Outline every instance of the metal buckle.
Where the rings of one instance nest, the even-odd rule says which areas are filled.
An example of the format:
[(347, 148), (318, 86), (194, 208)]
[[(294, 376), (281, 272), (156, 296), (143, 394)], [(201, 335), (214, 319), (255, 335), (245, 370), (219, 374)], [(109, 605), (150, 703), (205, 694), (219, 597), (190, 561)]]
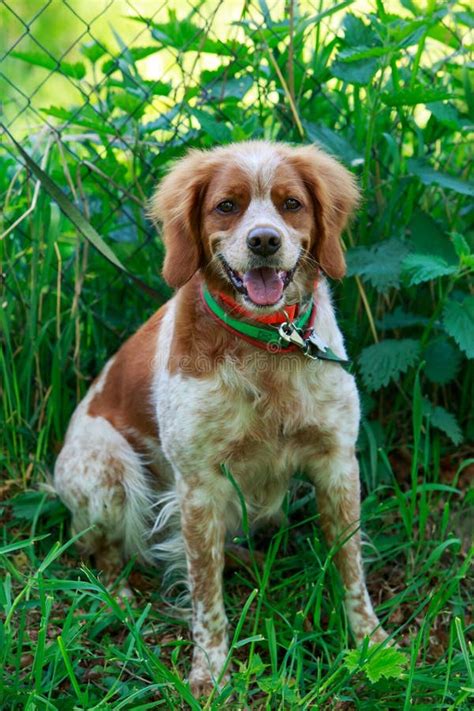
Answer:
[(301, 349), (305, 350), (307, 346), (306, 342), (301, 335), (298, 329), (290, 322), (283, 322), (280, 326), (278, 331), (280, 338), (288, 343), (294, 344), (301, 348)]

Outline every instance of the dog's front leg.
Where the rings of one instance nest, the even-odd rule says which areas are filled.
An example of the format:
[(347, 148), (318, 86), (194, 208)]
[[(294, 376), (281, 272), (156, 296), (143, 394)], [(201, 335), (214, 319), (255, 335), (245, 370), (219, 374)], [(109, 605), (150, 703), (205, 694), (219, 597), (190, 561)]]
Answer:
[(360, 487), (358, 463), (353, 449), (337, 448), (326, 456), (315, 458), (310, 469), (310, 475), (315, 487), (321, 526), (329, 546), (337, 545), (338, 549), (335, 559), (346, 590), (345, 605), (350, 625), (357, 642), (361, 642), (368, 635), (371, 642), (380, 642), (387, 637), (374, 611), (365, 583), (361, 554), (360, 517)]
[(225, 485), (213, 487), (213, 490), (194, 481), (192, 485), (187, 485), (182, 482), (180, 488), (180, 502), (182, 533), (185, 545), (189, 585), (192, 602), (192, 632), (195, 645), (194, 649), (191, 673), (189, 679), (192, 692), (197, 697), (208, 694), (212, 689), (223, 669), (228, 652), (227, 623), (223, 600), (222, 577), (224, 564), (225, 522), (225, 507), (227, 499)]

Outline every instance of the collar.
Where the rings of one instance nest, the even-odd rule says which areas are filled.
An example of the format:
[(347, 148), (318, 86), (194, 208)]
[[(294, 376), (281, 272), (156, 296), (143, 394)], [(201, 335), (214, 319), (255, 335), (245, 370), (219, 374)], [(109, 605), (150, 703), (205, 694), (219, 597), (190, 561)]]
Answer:
[[(254, 314), (240, 307), (248, 320), (242, 320), (234, 317), (224, 308), (203, 283), (201, 287), (201, 297), (207, 312), (227, 330), (239, 336), (245, 340), (262, 349), (274, 352), (288, 352), (300, 350), (298, 346), (284, 341), (281, 337), (277, 325), (268, 325), (259, 318), (255, 318)], [(312, 297), (305, 305), (299, 305), (299, 313), (294, 324), (299, 330), (311, 328), (314, 320), (316, 311)], [(282, 324), (292, 321), (281, 312), (283, 316)]]
[[(274, 315), (276, 323), (270, 323), (245, 310), (228, 297), (222, 298), (223, 294), (218, 294), (216, 298), (208, 289), (205, 283), (201, 283), (200, 293), (202, 302), (209, 315), (228, 331), (257, 347), (272, 353), (301, 352), (311, 359), (327, 360), (343, 364), (349, 362), (337, 356), (318, 336), (314, 330), (314, 325), (316, 314), (316, 307), (313, 296), (305, 302), (295, 305), (292, 318), (287, 310)], [(246, 320), (234, 318), (219, 301), (232, 306), (232, 310), (245, 316)], [(280, 320), (283, 315), (284, 320)]]
[(300, 304), (293, 304), (286, 307), (285, 310), (266, 315), (259, 316), (254, 313), (249, 311), (228, 295), (219, 291), (216, 295), (219, 301), (230, 307), (230, 312), (242, 316), (247, 319), (261, 323), (271, 325), (279, 325), (288, 321), (289, 320), (293, 323), (298, 314)]

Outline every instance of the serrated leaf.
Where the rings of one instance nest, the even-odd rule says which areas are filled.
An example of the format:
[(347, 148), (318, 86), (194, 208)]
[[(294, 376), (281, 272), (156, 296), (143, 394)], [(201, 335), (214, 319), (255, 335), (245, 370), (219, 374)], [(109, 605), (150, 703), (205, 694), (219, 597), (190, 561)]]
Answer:
[(97, 40), (92, 40), (81, 45), (80, 51), (91, 63), (95, 63), (99, 59), (108, 51), (103, 44), (96, 41)]
[(423, 103), (439, 101), (453, 98), (452, 92), (442, 88), (431, 88), (424, 86), (415, 87), (403, 89), (393, 92), (385, 92), (381, 94), (382, 101), (388, 106), (393, 107), (412, 106)]
[(439, 384), (446, 384), (455, 378), (459, 369), (461, 361), (461, 354), (450, 342), (445, 339), (439, 339), (428, 344), (423, 355), (426, 364), (424, 369), (424, 373), (431, 382)]
[(53, 71), (61, 73), (71, 78), (78, 79), (84, 78), (86, 71), (84, 64), (81, 62), (71, 63), (63, 61), (58, 61), (48, 55), (37, 52), (25, 52), (11, 51), (10, 55), (27, 63)]
[(361, 654), (359, 649), (352, 649), (346, 653), (345, 659), (344, 661), (345, 665), (351, 673), (355, 672), (362, 667)]
[(350, 672), (364, 671), (371, 682), (375, 683), (383, 677), (388, 678), (399, 678), (403, 675), (403, 671), (408, 663), (406, 655), (392, 647), (381, 647), (370, 650), (366, 658), (361, 658), (361, 650), (352, 650), (346, 654), (345, 663)]
[(207, 99), (209, 102), (218, 101), (222, 101), (230, 97), (237, 98), (241, 100), (244, 96), (251, 88), (253, 84), (253, 78), (250, 76), (243, 76), (238, 78), (233, 78), (217, 81), (213, 81), (204, 87)]
[(376, 344), (364, 348), (359, 357), (358, 362), (363, 382), (368, 391), (375, 391), (398, 379), (400, 375), (404, 373), (418, 361), (420, 350), (420, 343), (413, 339), (387, 339)]
[(106, 121), (102, 119), (98, 112), (93, 109), (91, 105), (86, 104), (79, 109), (76, 108), (68, 109), (52, 106), (46, 109), (40, 109), (43, 113), (57, 118), (68, 123), (85, 127), (99, 133), (112, 133), (113, 129)]
[(133, 117), (137, 118), (142, 116), (146, 108), (146, 103), (142, 97), (134, 95), (131, 91), (120, 93), (116, 93), (114, 96), (114, 102), (115, 106), (121, 109), (128, 114), (130, 118)]
[(391, 287), (399, 287), (402, 262), (408, 252), (408, 247), (398, 239), (390, 239), (370, 247), (356, 247), (348, 250), (347, 255), (348, 275), (358, 275), (370, 283), (380, 292), (385, 292)]
[(407, 255), (404, 259), (402, 265), (403, 271), (408, 277), (408, 283), (410, 286), (455, 273), (458, 269), (457, 265), (448, 264), (445, 259), (437, 255), (413, 253)]
[(446, 332), (451, 336), (470, 359), (474, 358), (474, 296), (468, 296), (461, 302), (452, 299), (447, 301), (443, 313), (443, 325)]
[(203, 131), (213, 138), (215, 141), (225, 143), (231, 141), (232, 137), (231, 131), (225, 123), (219, 122), (209, 113), (198, 109), (190, 109), (190, 113), (198, 120)]
[(304, 120), (303, 125), (309, 139), (319, 144), (323, 148), (344, 161), (349, 164), (355, 163), (362, 159), (362, 155), (356, 151), (351, 142), (344, 137), (340, 132), (336, 132), (324, 125), (316, 125)]
[(370, 25), (366, 25), (361, 18), (349, 13), (345, 15), (343, 22), (344, 32), (344, 41), (347, 46), (352, 47), (358, 47), (362, 45), (369, 46), (375, 46), (381, 43), (373, 29)]
[(459, 261), (456, 254), (452, 243), (436, 221), (429, 215), (421, 211), (416, 211), (409, 225), (411, 251), (422, 254), (431, 255), (436, 255), (442, 257), (448, 264), (457, 265)]
[(451, 440), (455, 445), (459, 445), (463, 439), (463, 435), (455, 416), (444, 408), (440, 406), (436, 406), (426, 399), (423, 399), (422, 406), (423, 415), (429, 419), (432, 426), (444, 432)]
[(183, 52), (195, 51), (196, 52), (230, 56), (234, 56), (234, 48), (231, 42), (226, 43), (217, 39), (210, 38), (204, 28), (194, 23), (188, 18), (177, 18), (175, 10), (169, 10), (169, 22), (159, 23), (155, 22), (152, 18), (147, 18), (140, 16), (132, 16), (130, 19), (147, 25), (151, 30), (152, 37), (165, 48), (169, 49), (173, 49)]
[(406, 327), (421, 326), (427, 325), (429, 323), (429, 319), (418, 314), (404, 311), (402, 307), (397, 307), (392, 313), (388, 313), (383, 316), (383, 318), (376, 321), (376, 326), (382, 330), (388, 330), (402, 328)]
[(274, 693), (281, 689), (283, 682), (282, 678), (278, 676), (274, 675), (272, 676), (260, 677), (257, 681), (259, 688), (266, 693)]
[(379, 67), (378, 59), (374, 58), (372, 59), (359, 60), (351, 63), (342, 62), (336, 59), (333, 63), (330, 68), (332, 75), (348, 83), (366, 86), (373, 78)]
[(365, 667), (366, 674), (371, 682), (375, 683), (383, 677), (388, 678), (399, 678), (402, 676), (404, 667), (408, 664), (408, 660), (405, 654), (391, 647), (378, 648), (369, 658), (367, 665)]
[(360, 60), (380, 57), (392, 52), (397, 48), (394, 46), (390, 46), (382, 47), (384, 46), (367, 47), (361, 46), (357, 48), (348, 48), (340, 51), (337, 56), (337, 60), (347, 63), (352, 63)]
[(458, 193), (470, 196), (474, 196), (474, 183), (467, 182), (455, 177), (436, 170), (427, 164), (425, 161), (417, 159), (409, 159), (408, 164), (409, 170), (420, 179), (423, 184), (429, 186), (434, 184), (447, 189), (453, 190)]

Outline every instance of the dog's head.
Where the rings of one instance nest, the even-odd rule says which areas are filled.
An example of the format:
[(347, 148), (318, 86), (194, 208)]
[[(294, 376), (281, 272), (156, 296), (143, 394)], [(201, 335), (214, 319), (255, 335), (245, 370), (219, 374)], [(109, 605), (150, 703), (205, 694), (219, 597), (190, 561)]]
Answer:
[(163, 270), (164, 279), (173, 287), (181, 287), (200, 269), (211, 287), (228, 293), (249, 310), (271, 312), (297, 301), (310, 289), (320, 269), (333, 279), (341, 278), (345, 272), (345, 262), (340, 243), (340, 235), (358, 199), (358, 191), (352, 175), (337, 161), (313, 146), (295, 147), (261, 141), (252, 141), (206, 151), (192, 151), (173, 168), (160, 184), (151, 203), (151, 216), (163, 223), (166, 254)]

